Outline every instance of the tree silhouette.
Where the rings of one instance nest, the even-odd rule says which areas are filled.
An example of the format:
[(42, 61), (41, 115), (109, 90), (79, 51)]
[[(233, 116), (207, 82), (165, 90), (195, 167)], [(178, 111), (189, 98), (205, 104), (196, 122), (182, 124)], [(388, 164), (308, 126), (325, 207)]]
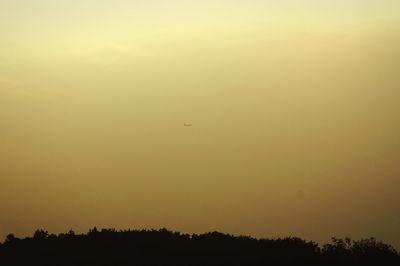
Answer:
[(41, 229), (37, 230), (36, 230), (33, 237), (35, 239), (44, 239), (48, 237), (49, 236), (48, 232)]
[(235, 236), (218, 232), (191, 235), (170, 231), (164, 228), (157, 230), (132, 230), (118, 231), (114, 229), (99, 229), (95, 227), (86, 234), (77, 234), (72, 230), (58, 235), (50, 234), (42, 229), (36, 230), (32, 237), (21, 239), (16, 238), (13, 234), (9, 234), (0, 246), (0, 265), (9, 266), (31, 265), (90, 266), (167, 265), (234, 265), (345, 265), (400, 265), (400, 256), (392, 246), (380, 242), (373, 238), (354, 241), (348, 238), (343, 239), (333, 238), (332, 242), (321, 247), (317, 243), (294, 237), (271, 239), (257, 239), (246, 236)]
[(14, 234), (9, 234), (6, 236), (5, 243), (5, 244), (9, 244), (7, 245), (13, 244), (20, 239), (16, 238)]

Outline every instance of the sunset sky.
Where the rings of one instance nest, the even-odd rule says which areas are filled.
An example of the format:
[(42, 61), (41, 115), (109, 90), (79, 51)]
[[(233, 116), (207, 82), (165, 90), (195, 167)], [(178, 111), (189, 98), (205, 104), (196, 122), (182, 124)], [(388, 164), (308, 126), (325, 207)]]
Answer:
[[(400, 0), (203, 0), (199, 1), (169, 0), (0, 0), (0, 242), (11, 231), (19, 236), (31, 235), (35, 229), (42, 228), (57, 233), (71, 229), (84, 233), (92, 226), (122, 229), (131, 228), (166, 228), (192, 233), (215, 231), (264, 237), (296, 236), (325, 243), (333, 236), (359, 238), (372, 236), (400, 248)], [(193, 127), (184, 127), (184, 123), (192, 123)]]

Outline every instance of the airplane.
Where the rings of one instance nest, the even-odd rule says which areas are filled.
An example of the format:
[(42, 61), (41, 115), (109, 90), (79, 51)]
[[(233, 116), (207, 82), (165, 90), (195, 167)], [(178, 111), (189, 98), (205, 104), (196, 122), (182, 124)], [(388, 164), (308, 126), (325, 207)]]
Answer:
[(193, 124), (184, 123), (184, 126), (187, 127), (191, 127), (192, 125)]

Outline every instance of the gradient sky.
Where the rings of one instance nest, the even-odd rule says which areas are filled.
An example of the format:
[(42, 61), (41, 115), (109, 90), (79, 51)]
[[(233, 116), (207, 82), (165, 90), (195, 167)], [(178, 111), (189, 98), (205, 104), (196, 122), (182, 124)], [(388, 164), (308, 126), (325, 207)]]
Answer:
[[(262, 237), (297, 236), (324, 243), (332, 236), (360, 238), (373, 236), (400, 248), (400, 74), (400, 0), (352, 0), (214, 1), (46, 0), (0, 0), (0, 238), (11, 232), (19, 236), (31, 235), (36, 228), (44, 228), (52, 232), (74, 230), (85, 233), (92, 226), (123, 228), (167, 228), (193, 233), (215, 230)], [(193, 127), (184, 127), (183, 123), (193, 123)]]

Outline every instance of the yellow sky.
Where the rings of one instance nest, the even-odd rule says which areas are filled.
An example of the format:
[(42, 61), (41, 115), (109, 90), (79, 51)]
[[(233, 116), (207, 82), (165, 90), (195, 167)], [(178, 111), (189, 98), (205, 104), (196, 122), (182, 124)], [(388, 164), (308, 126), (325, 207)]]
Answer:
[[(25, 236), (40, 226), (54, 232), (70, 230), (85, 231), (90, 227), (141, 228), (163, 227), (188, 232), (221, 231), (260, 237), (297, 236), (324, 242), (332, 236), (375, 237), (400, 247), (400, 215), (398, 211), (400, 180), (400, 98), (398, 70), (400, 66), (400, 2), (395, 0), (333, 1), (302, 0), (266, 1), (207, 1), (49, 0), (0, 0), (0, 238), (10, 232)], [(194, 127), (184, 127), (183, 123), (192, 123)]]

